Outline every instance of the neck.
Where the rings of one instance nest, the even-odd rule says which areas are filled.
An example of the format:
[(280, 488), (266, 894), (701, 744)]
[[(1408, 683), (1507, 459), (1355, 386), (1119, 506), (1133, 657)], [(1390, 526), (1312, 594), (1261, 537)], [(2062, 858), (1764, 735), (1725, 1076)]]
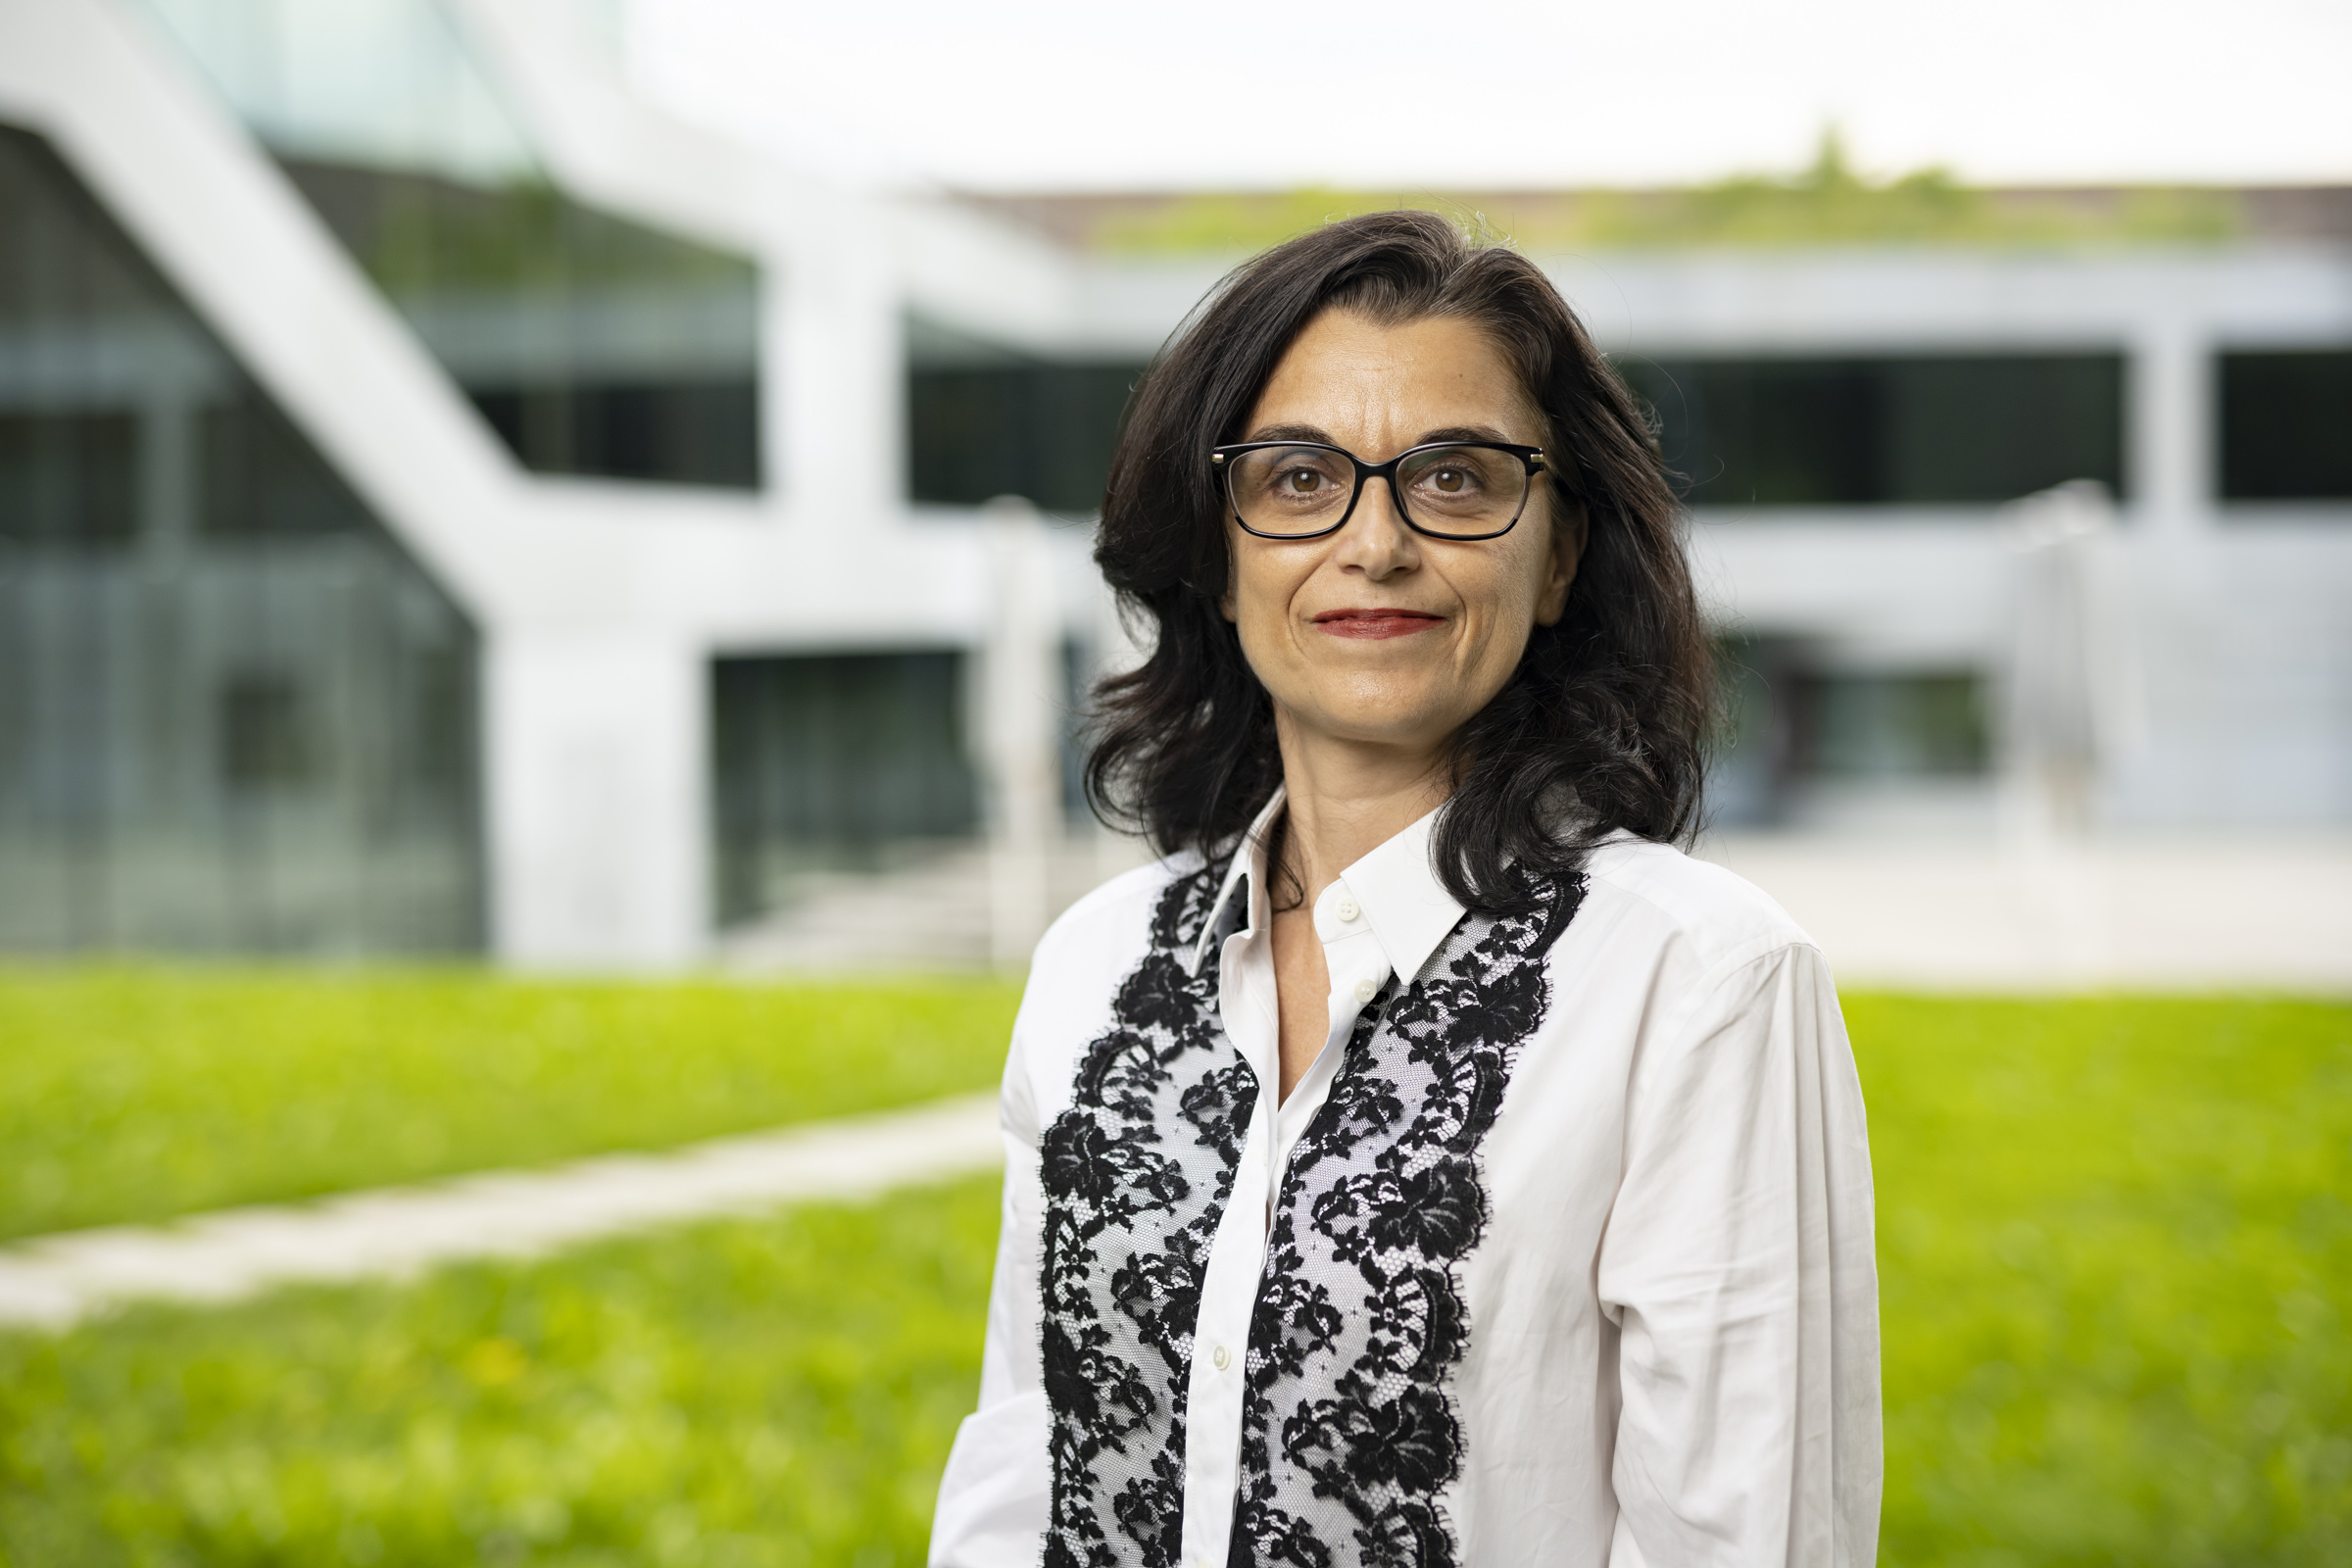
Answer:
[(1276, 727), (1283, 760), (1287, 805), (1282, 857), (1309, 906), (1347, 867), (1445, 802), (1450, 790), (1443, 751), (1372, 745), (1299, 733), (1278, 710)]

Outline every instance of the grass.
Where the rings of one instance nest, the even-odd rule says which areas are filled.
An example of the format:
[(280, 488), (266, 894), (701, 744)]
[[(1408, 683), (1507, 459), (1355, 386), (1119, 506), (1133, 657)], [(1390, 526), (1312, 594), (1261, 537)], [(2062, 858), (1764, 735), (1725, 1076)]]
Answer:
[(990, 1087), (1000, 1071), (1018, 990), (991, 980), (774, 986), (515, 981), (470, 970), (356, 973), (92, 967), (0, 972), (0, 1239), (123, 1221), (625, 1149), (647, 1148)]
[(1888, 1475), (1881, 1561), (1897, 1565), (2125, 1564), (2169, 1568), (2230, 1563), (2336, 1564), (2352, 1561), (2352, 1006), (2318, 1003), (2108, 999), (2062, 1002), (1928, 1001), (1863, 997), (1846, 1004), (1870, 1105), (1878, 1197)]
[[(452, 1270), (417, 1285), (289, 1294), (220, 1312), (146, 1309), (62, 1337), (0, 1336), (0, 1563), (58, 1564), (839, 1564), (854, 1568), (918, 1561), (937, 1471), (974, 1385), (994, 1210), (987, 1182), (599, 1247), (545, 1263)], [(1881, 1561), (1894, 1567), (2321, 1565), (2352, 1560), (2352, 1005), (2265, 1000), (2008, 1002), (1859, 996), (1846, 1004), (1871, 1107), (1878, 1181), (1888, 1478)]]
[(500, 1564), (888, 1567), (921, 1563), (936, 1484), (956, 1422), (972, 1403), (997, 1214), (993, 1180), (897, 1196), (869, 1208), (821, 1206), (596, 1247), (548, 1263), (456, 1268), (415, 1286), (294, 1292), (222, 1312), (148, 1309), (61, 1338), (0, 1337), (0, 1563), (12, 1568), (200, 1564), (222, 1568)]

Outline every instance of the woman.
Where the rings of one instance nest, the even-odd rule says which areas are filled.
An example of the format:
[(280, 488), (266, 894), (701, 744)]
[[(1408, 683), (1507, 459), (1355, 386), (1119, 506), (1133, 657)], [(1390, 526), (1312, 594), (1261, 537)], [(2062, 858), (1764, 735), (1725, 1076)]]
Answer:
[(1097, 561), (1154, 637), (1142, 668), (1107, 682), (1090, 777), (1100, 803), (1147, 830), (1168, 858), (1101, 888), (1058, 920), (1038, 949), (1003, 1084), (1008, 1171), (979, 1410), (961, 1429), (941, 1489), (931, 1560), (949, 1565), (1540, 1564), (1867, 1564), (1875, 1554), (1879, 1451), (1871, 1192), (1862, 1102), (1828, 970), (1810, 942), (1761, 893), (1669, 846), (1696, 821), (1710, 668), (1669, 492), (1641, 412), (1541, 271), (1505, 248), (1476, 248), (1437, 217), (1400, 212), (1330, 224), (1248, 265), (1173, 339), (1139, 389), (1111, 472)]

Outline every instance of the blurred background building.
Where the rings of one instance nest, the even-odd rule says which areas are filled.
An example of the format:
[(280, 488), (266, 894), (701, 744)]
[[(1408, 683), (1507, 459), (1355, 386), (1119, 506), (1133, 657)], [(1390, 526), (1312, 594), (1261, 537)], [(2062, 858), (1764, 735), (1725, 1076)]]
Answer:
[[(1083, 682), (1127, 653), (1087, 560), (1087, 528), (1126, 393), (1153, 350), (1241, 252), (1348, 206), (1340, 196), (951, 199), (845, 189), (665, 117), (625, 91), (599, 10), (529, 0), (16, 0), (0, 10), (0, 949), (353, 954), (475, 952), (535, 965), (673, 966), (714, 953), (849, 956), (864, 920), (898, 926), (903, 950), (997, 952), (1121, 855), (1083, 829), (1069, 739)], [(1737, 732), (1718, 768), (1717, 824), (1832, 834), (2346, 827), (2352, 804), (2352, 189), (1968, 191), (1929, 177), (1870, 187), (1829, 147), (1803, 179), (1687, 192), (1456, 192), (1447, 206), (1538, 255), (1658, 415), (1668, 456), (1689, 482), (1701, 574), (1733, 670)]]

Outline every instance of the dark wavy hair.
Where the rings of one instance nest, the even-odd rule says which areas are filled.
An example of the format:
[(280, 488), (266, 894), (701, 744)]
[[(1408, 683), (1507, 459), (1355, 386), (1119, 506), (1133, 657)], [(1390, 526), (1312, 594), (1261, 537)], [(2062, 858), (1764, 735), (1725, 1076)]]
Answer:
[(1683, 521), (1646, 415), (1542, 270), (1510, 248), (1475, 242), (1447, 220), (1426, 212), (1389, 212), (1337, 221), (1269, 250), (1230, 274), (1164, 345), (1132, 395), (1110, 468), (1095, 557), (1149, 659), (1097, 684), (1087, 795), (1107, 825), (1143, 833), (1162, 855), (1189, 847), (1213, 858), (1232, 848), (1282, 779), (1271, 704), (1219, 607), (1231, 570), (1222, 495), (1207, 458), (1211, 446), (1244, 438), (1243, 425), (1295, 336), (1319, 313), (1341, 307), (1388, 323), (1451, 317), (1480, 325), (1500, 346), (1544, 420), (1555, 517), (1585, 517), (1589, 536), (1562, 619), (1535, 629), (1514, 676), (1458, 734), (1448, 757), (1451, 792), (1432, 848), (1436, 869), (1453, 898), (1476, 913), (1525, 912), (1540, 897), (1511, 864), (1556, 878), (1575, 875), (1592, 844), (1616, 829), (1658, 841), (1686, 841), (1697, 824), (1714, 672), (1684, 552)]

